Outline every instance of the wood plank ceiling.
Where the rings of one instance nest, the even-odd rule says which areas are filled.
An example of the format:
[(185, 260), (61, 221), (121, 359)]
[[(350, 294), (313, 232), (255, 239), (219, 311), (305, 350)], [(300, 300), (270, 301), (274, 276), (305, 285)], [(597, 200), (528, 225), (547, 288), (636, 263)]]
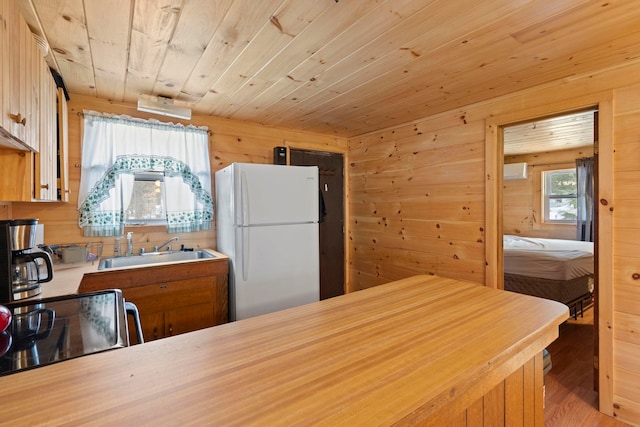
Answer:
[(504, 156), (557, 151), (589, 146), (594, 144), (594, 128), (595, 114), (593, 110), (577, 112), (509, 126), (504, 128), (503, 136), (504, 146)]
[(195, 114), (207, 114), (348, 137), (374, 131), (558, 79), (567, 78), (598, 69), (640, 60), (640, 8), (635, 0), (271, 0), (119, 0), (97, 1), (69, 0), (18, 0), (33, 31), (46, 39), (51, 47), (47, 62), (61, 74), (70, 92), (119, 101), (136, 102), (140, 94), (163, 95), (192, 108)]

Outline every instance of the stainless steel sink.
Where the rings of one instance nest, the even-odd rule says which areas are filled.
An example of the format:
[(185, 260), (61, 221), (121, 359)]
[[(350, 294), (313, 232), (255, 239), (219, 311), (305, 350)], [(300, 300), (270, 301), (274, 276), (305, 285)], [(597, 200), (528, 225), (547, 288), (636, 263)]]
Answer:
[(163, 263), (167, 263), (183, 261), (189, 261), (215, 258), (215, 254), (202, 250), (195, 251), (161, 252), (152, 252), (127, 256), (122, 256), (107, 258), (102, 258), (99, 263), (98, 270), (135, 266), (142, 266)]

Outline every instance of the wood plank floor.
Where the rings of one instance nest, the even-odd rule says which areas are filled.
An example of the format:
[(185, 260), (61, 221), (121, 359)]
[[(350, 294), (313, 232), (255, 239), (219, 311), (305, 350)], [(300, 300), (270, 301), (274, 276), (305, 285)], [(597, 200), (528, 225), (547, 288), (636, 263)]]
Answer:
[(626, 424), (603, 414), (597, 410), (597, 394), (593, 389), (593, 371), (592, 367), (593, 353), (593, 307), (586, 309), (583, 317), (576, 320), (571, 319), (560, 326), (559, 338), (547, 348), (551, 355), (552, 368), (545, 377), (546, 396), (545, 401), (545, 426), (550, 427), (569, 427), (578, 426), (582, 427), (597, 426), (611, 427), (628, 426)]

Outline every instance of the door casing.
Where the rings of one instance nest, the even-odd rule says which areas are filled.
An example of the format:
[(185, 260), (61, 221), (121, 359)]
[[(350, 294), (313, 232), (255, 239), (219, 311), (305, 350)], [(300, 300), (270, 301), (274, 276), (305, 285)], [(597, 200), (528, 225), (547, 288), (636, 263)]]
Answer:
[[(504, 287), (503, 273), (502, 214), (503, 161), (504, 157), (503, 142), (503, 127), (512, 124), (589, 108), (595, 106), (599, 112), (598, 117), (597, 148), (598, 153), (597, 204), (597, 214), (598, 222), (596, 238), (598, 245), (598, 252), (602, 254), (613, 254), (613, 125), (612, 92), (591, 95), (547, 105), (543, 105), (487, 118), (485, 125), (485, 177), (486, 181), (485, 228), (485, 285), (500, 289)], [(597, 264), (595, 268), (599, 285), (597, 307), (598, 319), (595, 333), (598, 344), (598, 363), (599, 411), (613, 417), (613, 260), (611, 256), (596, 256)]]

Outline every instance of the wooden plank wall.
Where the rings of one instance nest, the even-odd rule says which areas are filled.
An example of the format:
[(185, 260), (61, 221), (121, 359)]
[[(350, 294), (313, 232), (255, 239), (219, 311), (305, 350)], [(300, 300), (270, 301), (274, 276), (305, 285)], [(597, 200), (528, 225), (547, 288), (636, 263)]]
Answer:
[(419, 123), (350, 140), (349, 170), (351, 266), (350, 285), (352, 289), (361, 289), (418, 274), (430, 273), (482, 283), (484, 279), (483, 238), (484, 204), (484, 122), (477, 121), (460, 126), (453, 126), (449, 123), (433, 128), (431, 123)]
[(601, 255), (601, 293), (603, 297), (600, 336), (604, 343), (600, 353), (601, 381), (601, 411), (634, 424), (640, 424), (640, 341), (637, 337), (640, 328), (640, 195), (640, 81), (640, 63), (632, 65), (574, 77), (485, 102), (466, 106), (400, 126), (353, 138), (349, 141), (349, 285), (351, 290), (362, 289), (417, 274), (436, 274), (492, 286), (497, 284), (485, 282), (485, 247), (497, 247), (498, 241), (485, 241), (488, 225), (494, 228), (499, 225), (485, 223), (484, 204), (501, 203), (502, 193), (489, 200), (485, 188), (493, 179), (485, 168), (485, 152), (498, 153), (502, 159), (502, 150), (489, 145), (485, 125), (496, 117), (513, 117), (512, 123), (571, 111), (596, 105), (601, 101), (606, 103), (606, 117), (599, 117), (614, 132), (612, 145), (604, 155), (613, 159), (613, 171), (608, 171), (606, 188), (614, 188), (613, 199), (606, 193), (606, 218), (601, 219), (612, 232), (612, 247)]
[(566, 239), (572, 240), (576, 239), (576, 228), (574, 224), (555, 224), (545, 223), (542, 218), (541, 191), (541, 172), (554, 169), (575, 168), (575, 159), (593, 156), (593, 146), (569, 150), (505, 156), (504, 163), (511, 163), (527, 162), (527, 179), (503, 180), (503, 233), (508, 234), (532, 237)]
[[(640, 324), (640, 156), (640, 84), (632, 87), (624, 87), (615, 91), (613, 116), (614, 128), (614, 207), (614, 249), (613, 253), (614, 279), (613, 295), (614, 307), (613, 378), (614, 409), (620, 418), (640, 426)], [(636, 76), (640, 72), (635, 70)]]
[[(77, 198), (80, 178), (82, 118), (80, 114), (84, 109), (147, 118), (152, 117), (165, 122), (176, 122), (180, 120), (137, 112), (135, 105), (111, 102), (81, 95), (71, 94), (68, 106), (69, 112), (69, 176), (71, 193), (69, 203), (12, 203), (10, 215), (14, 218), (39, 218), (40, 222), (45, 224), (45, 243), (52, 244), (78, 243), (101, 240), (104, 242), (104, 253), (109, 254), (113, 253), (113, 239), (84, 238), (77, 224)], [(209, 144), (213, 187), (213, 175), (215, 171), (234, 162), (272, 163), (274, 146), (286, 146), (305, 149), (345, 153), (347, 146), (346, 139), (331, 136), (271, 127), (205, 116), (194, 116), (188, 123), (200, 126), (207, 126), (211, 133)], [(155, 244), (161, 243), (169, 237), (164, 227), (128, 227), (126, 231), (133, 231), (134, 248), (144, 247), (148, 250)], [(215, 249), (215, 222), (212, 231), (180, 234), (180, 244), (197, 248), (206, 247)]]

